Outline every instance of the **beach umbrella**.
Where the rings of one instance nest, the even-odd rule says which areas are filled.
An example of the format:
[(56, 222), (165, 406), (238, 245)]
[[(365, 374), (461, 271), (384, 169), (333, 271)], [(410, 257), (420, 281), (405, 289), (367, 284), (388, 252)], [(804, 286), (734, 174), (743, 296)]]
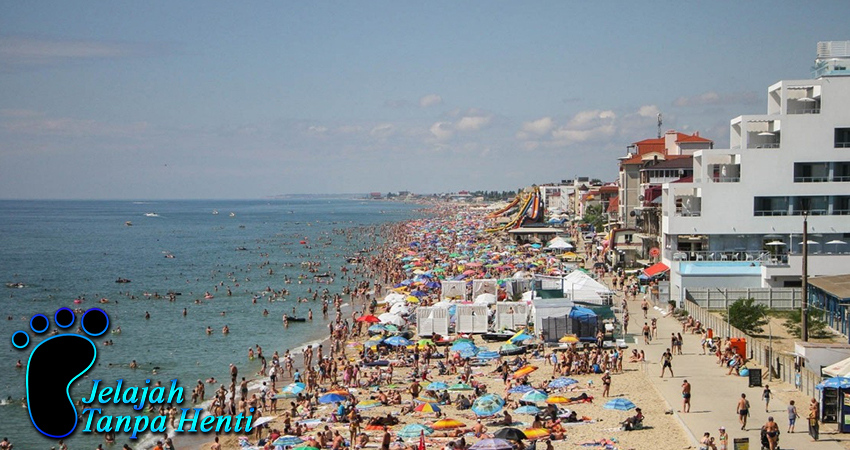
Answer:
[(549, 388), (558, 389), (566, 387), (578, 383), (577, 380), (570, 378), (560, 377), (549, 382), (548, 386)]
[(418, 346), (422, 347), (426, 346), (435, 345), (435, 343), (430, 339), (420, 339), (417, 343)]
[(835, 249), (837, 253), (838, 247), (838, 245), (845, 245), (848, 243), (846, 242), (838, 239), (834, 239), (836, 240), (832, 240), (825, 243), (829, 245), (834, 245), (836, 246)]
[(458, 383), (451, 386), (446, 390), (451, 391), (470, 391), (475, 390), (473, 389), (475, 388), (468, 384), (462, 383)]
[(469, 341), (465, 341), (461, 342), (454, 342), (450, 349), (452, 351), (457, 351), (470, 350), (475, 348), (476, 346), (470, 342)]
[(499, 357), (499, 353), (495, 351), (482, 351), (477, 354), (478, 359), (494, 359)]
[(850, 388), (850, 378), (844, 377), (834, 377), (825, 380), (821, 383), (815, 386), (817, 389), (830, 388), (836, 389), (839, 388)]
[(569, 403), (571, 401), (569, 399), (563, 396), (550, 396), (546, 401), (547, 404)]
[(340, 395), (336, 393), (332, 393), (323, 395), (319, 398), (319, 402), (324, 404), (331, 403), (335, 403), (344, 401), (347, 397)]
[(285, 393), (297, 394), (303, 392), (306, 387), (304, 383), (297, 382), (288, 385), (282, 388), (280, 392)]
[(502, 410), (505, 401), (500, 397), (494, 394), (488, 394), (476, 399), (471, 408), (474, 413), (479, 416), (490, 416), (495, 414)]
[(527, 365), (523, 367), (514, 372), (513, 377), (515, 379), (521, 378), (524, 377), (537, 370), (539, 368), (536, 366)]
[(383, 404), (379, 401), (373, 400), (365, 400), (367, 401), (362, 401), (358, 403), (357, 402), (356, 408), (359, 410), (364, 410), (374, 408), (382, 405)]
[(376, 323), (381, 322), (379, 318), (373, 315), (369, 314), (370, 315), (364, 315), (357, 318), (357, 321), (360, 322)]
[(575, 335), (566, 335), (559, 339), (559, 342), (564, 343), (575, 343), (579, 342), (579, 338)]
[(398, 326), (405, 326), (405, 320), (400, 316), (396, 314), (388, 313), (384, 313), (379, 316), (381, 323), (386, 324), (392, 324)]
[(432, 426), (433, 429), (438, 430), (446, 429), (461, 428), (466, 426), (466, 424), (454, 419), (446, 419), (442, 419), (435, 422)]
[(386, 326), (381, 324), (375, 324), (370, 326), (367, 330), (371, 333), (381, 333), (386, 330)]
[(405, 315), (410, 313), (409, 309), (406, 305), (402, 304), (394, 304), (390, 309), (390, 313), (393, 314), (401, 315)]
[(545, 401), (550, 397), (546, 393), (538, 390), (534, 390), (527, 393), (522, 396), (521, 399), (523, 401), (535, 403)]
[(297, 436), (288, 435), (286, 436), (282, 436), (275, 440), (271, 445), (278, 446), (293, 446), (304, 442), (304, 440)]
[(527, 439), (531, 440), (535, 440), (544, 438), (549, 437), (550, 433), (549, 429), (541, 428), (533, 428), (529, 429), (523, 430), (525, 435), (526, 435)]
[(478, 350), (478, 348), (473, 348), (471, 349), (464, 349), (459, 352), (458, 352), (460, 357), (465, 359), (467, 358), (471, 358), (475, 357)]
[(438, 403), (440, 400), (438, 398), (432, 397), (425, 395), (419, 395), (415, 400), (420, 402), (427, 403)]
[(393, 336), (384, 340), (383, 342), (389, 345), (394, 346), (408, 346), (414, 343), (413, 342), (401, 336)]
[(414, 410), (418, 412), (429, 413), (433, 413), (442, 411), (438, 404), (434, 403), (426, 402), (420, 404), (416, 406)]
[(522, 384), (524, 385), (519, 385), (515, 386), (508, 390), (509, 393), (517, 393), (524, 394), (526, 393), (534, 390), (534, 388), (528, 385)]
[(498, 439), (484, 439), (477, 442), (469, 447), (469, 450), (510, 450), (513, 448), (513, 444), (506, 440), (496, 438)]
[(418, 424), (408, 424), (398, 432), (397, 435), (398, 436), (405, 439), (416, 438), (420, 436), (421, 434), (430, 435), (434, 432), (433, 428), (424, 425)]
[(525, 405), (515, 409), (514, 412), (518, 414), (536, 415), (538, 414), (542, 411), (541, 409), (535, 406), (531, 405)]
[(277, 416), (263, 416), (265, 417), (261, 417), (255, 421), (251, 424), (252, 428), (255, 428), (270, 422), (277, 418)]
[(494, 435), (495, 438), (499, 438), (508, 440), (517, 441), (527, 439), (527, 437), (523, 431), (516, 428), (509, 427), (503, 428), (497, 431)]
[(504, 344), (500, 346), (499, 353), (503, 355), (507, 355), (518, 354), (524, 349), (513, 344)]
[(448, 390), (448, 386), (445, 382), (437, 381), (436, 382), (432, 382), (428, 384), (425, 388), (425, 390), (437, 391), (442, 390)]
[(625, 398), (616, 398), (607, 402), (603, 407), (606, 409), (611, 409), (620, 410), (624, 411), (633, 409), (637, 406), (632, 402)]

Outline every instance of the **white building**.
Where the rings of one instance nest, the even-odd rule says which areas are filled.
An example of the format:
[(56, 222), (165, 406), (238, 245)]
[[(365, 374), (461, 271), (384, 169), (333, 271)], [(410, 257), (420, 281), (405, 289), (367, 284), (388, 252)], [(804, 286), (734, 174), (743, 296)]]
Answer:
[[(698, 273), (702, 276), (722, 275), (727, 285), (754, 287), (795, 287), (801, 285), (803, 214), (808, 215), (808, 275), (813, 276), (847, 273), (850, 262), (850, 94), (850, 42), (819, 42), (814, 79), (781, 81), (768, 88), (766, 114), (741, 116), (732, 119), (730, 126), (730, 149), (707, 149), (693, 153), (693, 182), (672, 182), (663, 185), (662, 260), (671, 267), (671, 296), (676, 300), (687, 286), (688, 273)], [(755, 270), (761, 277), (752, 277)]]

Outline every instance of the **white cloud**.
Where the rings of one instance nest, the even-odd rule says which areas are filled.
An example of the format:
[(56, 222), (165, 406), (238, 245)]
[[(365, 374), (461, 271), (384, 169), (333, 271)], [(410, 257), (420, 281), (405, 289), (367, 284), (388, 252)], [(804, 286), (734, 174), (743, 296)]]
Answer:
[(315, 134), (323, 134), (327, 132), (328, 128), (324, 126), (308, 126), (308, 131)]
[(450, 139), (454, 135), (454, 130), (450, 122), (436, 122), (430, 127), (430, 131), (432, 135), (436, 137), (438, 140), (443, 141)]
[(335, 130), (339, 133), (344, 134), (350, 134), (357, 133), (361, 131), (362, 131), (362, 127), (354, 125), (344, 125), (339, 127)]
[(610, 110), (589, 110), (580, 112), (573, 116), (568, 123), (567, 127), (572, 130), (593, 128), (597, 126), (600, 121), (611, 121), (616, 118), (616, 114)]
[(641, 106), (637, 113), (640, 117), (656, 117), (660, 112), (659, 108), (655, 105), (645, 105)]
[(523, 133), (528, 134), (542, 135), (548, 133), (554, 126), (554, 122), (551, 117), (545, 117), (532, 121), (523, 123), (521, 128)]
[(384, 138), (388, 137), (392, 135), (394, 131), (394, 125), (387, 123), (377, 125), (371, 129), (370, 134), (373, 137), (380, 138)]
[(489, 124), (492, 119), (492, 116), (464, 116), (455, 124), (455, 128), (459, 131), (477, 131), (485, 127)]
[(420, 98), (419, 103), (421, 107), (429, 107), (439, 105), (443, 103), (443, 100), (441, 96), (437, 94), (430, 94), (424, 96)]

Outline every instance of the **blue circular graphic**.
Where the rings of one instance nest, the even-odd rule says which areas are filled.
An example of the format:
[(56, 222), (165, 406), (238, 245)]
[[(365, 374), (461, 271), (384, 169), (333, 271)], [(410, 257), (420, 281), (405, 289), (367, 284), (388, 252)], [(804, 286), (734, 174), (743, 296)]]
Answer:
[(85, 311), (81, 319), (81, 324), (85, 333), (91, 336), (99, 336), (105, 333), (109, 326), (109, 319), (107, 314), (101, 308), (91, 308)]
[(54, 317), (54, 321), (57, 326), (61, 328), (68, 328), (73, 324), (75, 317), (73, 310), (63, 307), (58, 309), (55, 313)]
[(49, 321), (44, 314), (36, 314), (31, 317), (30, 323), (30, 327), (32, 331), (38, 334), (45, 332), (49, 327)]
[(29, 337), (27, 333), (19, 330), (13, 333), (12, 340), (12, 345), (18, 349), (23, 349), (28, 345), (29, 341)]

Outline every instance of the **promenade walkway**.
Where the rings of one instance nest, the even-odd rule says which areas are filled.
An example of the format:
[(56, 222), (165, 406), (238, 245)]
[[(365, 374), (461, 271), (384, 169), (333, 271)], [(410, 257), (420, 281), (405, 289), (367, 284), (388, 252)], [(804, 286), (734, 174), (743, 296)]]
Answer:
[[(770, 384), (773, 394), (781, 393), (770, 402), (770, 411), (766, 412), (761, 398), (763, 387), (748, 387), (748, 378), (733, 375), (727, 376), (714, 355), (702, 355), (700, 345), (701, 335), (683, 334), (683, 355), (674, 356), (672, 364), (675, 377), (671, 378), (668, 372), (660, 378), (662, 353), (671, 345), (671, 333), (681, 332), (681, 324), (673, 317), (663, 317), (660, 310), (650, 309), (649, 319), (644, 320), (639, 301), (632, 300), (628, 305), (631, 316), (630, 330), (639, 334), (644, 322), (658, 317), (658, 337), (645, 346), (642, 336), (635, 335), (636, 348), (645, 350), (648, 362), (643, 367), (651, 383), (659, 392), (692, 436), (694, 446), (698, 447), (698, 441), (706, 431), (716, 438), (722, 425), (730, 436), (728, 450), (733, 450), (733, 438), (749, 437), (749, 449), (760, 449), (760, 428), (771, 414), (780, 427), (781, 432), (779, 444), (782, 449), (815, 450), (843, 450), (850, 437), (836, 433), (836, 424), (821, 425), (821, 440), (815, 443), (809, 438), (806, 417), (808, 410), (808, 402), (796, 395), (795, 399), (801, 419), (797, 419), (796, 432), (788, 435), (787, 399), (795, 396), (794, 386), (763, 380), (763, 384)], [(742, 431), (735, 408), (742, 392), (751, 403), (751, 412), (746, 429)], [(682, 414), (682, 383), (686, 378), (692, 387), (691, 412)], [(652, 419), (648, 417), (647, 422), (651, 424)]]

